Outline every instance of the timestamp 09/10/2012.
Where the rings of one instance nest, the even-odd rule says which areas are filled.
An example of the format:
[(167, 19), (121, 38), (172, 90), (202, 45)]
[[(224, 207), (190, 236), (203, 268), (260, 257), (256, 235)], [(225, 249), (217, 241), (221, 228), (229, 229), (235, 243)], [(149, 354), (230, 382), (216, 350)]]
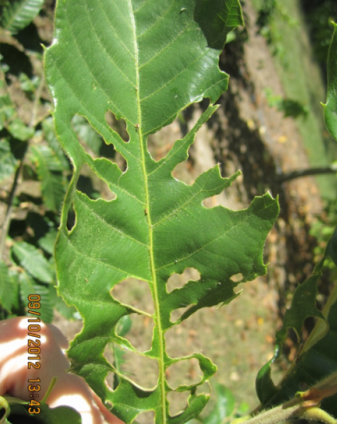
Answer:
[[(41, 296), (37, 294), (30, 294), (28, 297), (28, 313), (35, 317), (29, 317), (28, 322), (28, 331), (27, 348), (28, 356), (27, 369), (40, 369), (41, 365), (40, 358), (41, 350), (41, 336), (39, 333), (41, 330), (41, 326), (37, 323), (41, 322), (39, 309), (41, 305), (40, 304)], [(41, 382), (40, 378), (35, 378), (33, 379), (28, 379), (28, 384), (27, 388), (31, 399), (28, 405), (28, 413), (33, 414), (40, 414), (40, 402), (35, 398), (39, 398), (39, 392), (41, 389)]]

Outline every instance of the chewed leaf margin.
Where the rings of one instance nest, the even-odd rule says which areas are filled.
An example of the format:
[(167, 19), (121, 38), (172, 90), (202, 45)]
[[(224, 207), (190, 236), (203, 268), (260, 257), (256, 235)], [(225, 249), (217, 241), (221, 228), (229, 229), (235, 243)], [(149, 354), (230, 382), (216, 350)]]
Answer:
[[(147, 1), (104, 0), (93, 4), (90, 0), (62, 1), (57, 3), (55, 40), (45, 55), (46, 74), (55, 102), (54, 120), (59, 141), (73, 163), (74, 174), (66, 195), (56, 247), (58, 290), (68, 304), (75, 306), (83, 318), (84, 328), (71, 344), (69, 352), (73, 371), (82, 376), (103, 400), (113, 405), (113, 412), (129, 424), (143, 411), (155, 411), (156, 423), (182, 424), (201, 412), (210, 395), (196, 392), (197, 386), (209, 379), (216, 369), (210, 360), (200, 353), (173, 359), (166, 353), (165, 334), (169, 329), (201, 308), (228, 302), (236, 297), (232, 276), (241, 272), (244, 282), (266, 272), (262, 254), (265, 239), (278, 214), (278, 203), (268, 194), (256, 198), (247, 209), (236, 212), (220, 207), (206, 209), (201, 201), (224, 191), (236, 177), (223, 178), (218, 165), (200, 175), (192, 185), (187, 185), (171, 176), (174, 168), (188, 157), (188, 152), (197, 131), (217, 109), (213, 104), (227, 87), (228, 77), (218, 66), (219, 56), (228, 33), (243, 21), (239, 0), (219, 0), (216, 4), (209, 0), (194, 0), (187, 6), (183, 0)], [(205, 97), (210, 98), (210, 105), (187, 135), (176, 142), (166, 156), (158, 162), (154, 161), (147, 149), (147, 136), (173, 120), (181, 110)], [(110, 342), (158, 362), (159, 374), (157, 385), (151, 391), (141, 388), (107, 361), (103, 355), (105, 347)], [(198, 383), (193, 385), (184, 382), (175, 390), (191, 392), (186, 409), (175, 417), (169, 415), (166, 394), (172, 390), (166, 380), (166, 369), (178, 361), (197, 358), (203, 374)], [(74, 115), (79, 115), (109, 144), (124, 157), (128, 167), (124, 172), (114, 163), (105, 158), (93, 158), (80, 144), (72, 124)], [(154, 321), (151, 350), (139, 352), (128, 340), (117, 333), (117, 325), (123, 317), (134, 313), (145, 315)], [(150, 314), (113, 298), (112, 287), (129, 278), (134, 278), (148, 283), (156, 313)], [(92, 200), (75, 188), (83, 164), (88, 165), (116, 196), (114, 200)], [(190, 266), (200, 272), (200, 281), (186, 284), (182, 288), (167, 292), (166, 283), (172, 274), (181, 273)], [(105, 116), (108, 111), (126, 122), (127, 142), (107, 123)], [(117, 373), (120, 381), (116, 390), (109, 389), (104, 381), (110, 371)], [(178, 322), (170, 322), (171, 311), (189, 306)], [(66, 223), (71, 207), (76, 214), (75, 225), (68, 231)]]

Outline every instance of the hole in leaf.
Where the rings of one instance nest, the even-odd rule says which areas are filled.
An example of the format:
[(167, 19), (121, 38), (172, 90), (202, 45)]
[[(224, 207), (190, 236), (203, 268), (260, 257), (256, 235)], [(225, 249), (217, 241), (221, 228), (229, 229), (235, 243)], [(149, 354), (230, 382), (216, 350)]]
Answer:
[(147, 351), (151, 349), (153, 333), (154, 323), (152, 318), (146, 315), (134, 314), (132, 316), (132, 327), (129, 332), (126, 333), (123, 337), (129, 341), (138, 351), (143, 352)]
[(148, 136), (147, 147), (149, 152), (154, 160), (158, 161), (167, 155), (167, 154), (171, 149), (176, 141), (182, 137), (180, 126), (179, 118), (176, 118), (172, 123), (162, 128), (157, 132)]
[(182, 288), (188, 281), (193, 280), (191, 281), (196, 281), (200, 280), (200, 275), (199, 271), (195, 268), (190, 267), (185, 269), (182, 274), (178, 274), (176, 273), (171, 275), (167, 282), (167, 291), (168, 293), (172, 291), (177, 288)]
[(110, 128), (117, 132), (120, 136), (125, 142), (129, 142), (129, 135), (127, 131), (127, 128), (126, 123), (124, 119), (120, 119), (118, 120), (114, 114), (110, 111), (107, 111), (105, 115), (105, 119)]
[[(206, 310), (201, 310), (189, 317), (189, 320), (183, 322), (178, 325), (172, 327), (166, 332), (165, 336), (167, 351), (168, 355), (173, 358), (178, 357), (187, 356), (197, 351), (204, 349), (203, 344), (204, 338), (209, 340), (212, 334), (214, 334), (214, 330), (211, 325), (207, 322), (207, 325), (202, 318)], [(212, 313), (213, 309), (208, 309), (206, 313), (210, 316), (211, 322), (214, 322), (214, 316)], [(202, 333), (197, 331), (200, 327), (203, 329)]]
[(105, 200), (112, 200), (117, 197), (110, 189), (107, 183), (101, 179), (97, 177), (97, 176), (87, 164), (84, 164), (81, 170), (81, 174), (78, 180), (77, 185), (77, 189), (83, 193), (85, 193), (90, 199), (95, 200), (99, 198), (103, 198)]
[(173, 323), (177, 321), (184, 313), (187, 310), (192, 306), (190, 305), (188, 305), (188, 306), (176, 309), (172, 311), (171, 312), (170, 317), (170, 321)]
[(202, 205), (207, 208), (212, 208), (218, 206), (220, 204), (219, 200), (219, 196), (217, 195), (215, 195), (213, 196), (203, 200)]
[(76, 214), (74, 209), (73, 202), (71, 206), (69, 209), (67, 219), (67, 227), (69, 234), (75, 226), (76, 224)]
[(241, 282), (243, 278), (243, 274), (242, 273), (238, 273), (233, 275), (230, 277), (230, 279), (232, 282), (237, 283)]
[(76, 114), (72, 119), (72, 127), (78, 138), (82, 147), (83, 147), (88, 154), (94, 158), (101, 157), (105, 157), (109, 159), (114, 159), (116, 153), (113, 145), (111, 144), (107, 145), (104, 140), (102, 136), (93, 128), (86, 118), (80, 115)]
[[(124, 360), (124, 350), (121, 349), (117, 343), (108, 343), (105, 348), (103, 355), (107, 360), (110, 364), (114, 365), (117, 370), (121, 371), (121, 365)], [(120, 382), (119, 377), (116, 373), (112, 372), (108, 372), (107, 377), (106, 375), (105, 383), (110, 390), (115, 390)]]
[(118, 301), (124, 304), (129, 305), (136, 309), (152, 314), (154, 313), (154, 307), (153, 303), (150, 289), (147, 282), (133, 278), (129, 277), (113, 287), (112, 292), (112, 296)]
[(120, 366), (121, 371), (123, 375), (131, 380), (138, 385), (146, 389), (153, 389), (157, 385), (159, 374), (158, 362), (155, 360), (133, 352), (125, 350), (122, 350), (122, 362)]
[(202, 372), (199, 365), (199, 361), (195, 358), (190, 358), (192, 359), (182, 360), (170, 366), (166, 371), (166, 375), (169, 386), (174, 390), (183, 385), (189, 385), (198, 383), (201, 380)]
[[(190, 153), (188, 153), (188, 159), (180, 163), (173, 169), (172, 174), (173, 177), (187, 185), (191, 185), (194, 183), (195, 179), (193, 168), (194, 168), (193, 160), (191, 158)], [(193, 146), (188, 150), (190, 151)]]
[(169, 404), (169, 412), (170, 416), (172, 416), (176, 415), (184, 410), (187, 406), (188, 400), (189, 395), (190, 397), (190, 392), (175, 392), (173, 391), (168, 393), (167, 397)]
[(137, 417), (137, 423), (140, 424), (155, 424), (155, 412), (153, 411), (147, 411), (140, 413)]

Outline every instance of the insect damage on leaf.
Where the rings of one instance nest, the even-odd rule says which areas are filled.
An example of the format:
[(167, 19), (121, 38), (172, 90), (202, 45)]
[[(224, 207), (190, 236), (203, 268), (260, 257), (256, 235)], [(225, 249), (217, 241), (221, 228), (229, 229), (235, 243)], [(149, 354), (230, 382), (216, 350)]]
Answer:
[[(235, 212), (219, 206), (207, 209), (202, 204), (203, 200), (221, 193), (237, 177), (223, 178), (218, 165), (200, 175), (193, 184), (187, 185), (171, 176), (174, 168), (188, 158), (188, 151), (198, 130), (218, 109), (213, 104), (227, 87), (229, 77), (218, 69), (218, 60), (228, 32), (243, 23), (239, 0), (221, 0), (215, 4), (210, 0), (193, 0), (182, 14), (186, 1), (103, 0), (94, 3), (90, 0), (66, 1), (57, 4), (55, 40), (45, 55), (46, 76), (55, 100), (54, 120), (59, 140), (74, 165), (74, 174), (64, 202), (61, 225), (56, 248), (56, 257), (59, 291), (67, 303), (76, 306), (84, 321), (83, 331), (74, 339), (69, 352), (73, 371), (84, 377), (100, 397), (113, 405), (113, 411), (127, 423), (132, 422), (141, 412), (154, 411), (156, 423), (185, 423), (200, 412), (208, 400), (209, 394), (197, 394), (195, 390), (213, 375), (216, 368), (208, 358), (198, 353), (182, 358), (171, 358), (166, 351), (165, 335), (169, 329), (202, 308), (228, 302), (235, 297), (233, 275), (242, 274), (243, 282), (265, 273), (262, 255), (265, 238), (278, 214), (278, 204), (269, 194), (255, 198), (247, 209)], [(173, 121), (181, 110), (208, 97), (210, 105), (185, 137), (177, 141), (166, 155), (158, 161), (153, 160), (147, 149), (147, 137)], [(124, 375), (103, 357), (105, 346), (113, 341), (138, 356), (150, 359), (158, 365), (158, 376), (155, 387), (144, 389), (129, 376)], [(72, 119), (76, 114), (84, 117), (94, 130), (123, 157), (127, 164), (125, 172), (107, 158), (95, 158), (83, 149), (71, 125)], [(167, 370), (180, 362), (194, 359), (199, 365), (203, 375), (196, 384), (179, 384), (174, 391), (190, 393), (185, 409), (172, 418), (166, 396), (174, 390), (166, 378)], [(119, 335), (116, 329), (121, 319), (129, 314), (139, 314), (151, 320), (153, 326), (151, 347), (144, 352), (139, 352), (126, 337)], [(150, 291), (154, 312), (150, 314), (130, 304), (116, 300), (114, 288), (129, 278), (146, 282)], [(76, 183), (83, 165), (89, 166), (96, 175), (107, 184), (116, 197), (109, 201), (99, 198), (94, 201), (76, 189)], [(183, 273), (188, 268), (196, 269), (201, 278), (168, 291), (166, 285), (171, 275)], [(125, 121), (129, 139), (127, 143), (104, 117), (108, 111)], [(106, 375), (112, 371), (118, 373), (119, 383), (114, 391), (105, 384)], [(68, 212), (73, 208), (76, 216), (75, 224), (70, 233), (66, 227)], [(186, 308), (178, 320), (172, 323), (171, 314), (182, 307)], [(91, 284), (84, 284), (86, 278)]]

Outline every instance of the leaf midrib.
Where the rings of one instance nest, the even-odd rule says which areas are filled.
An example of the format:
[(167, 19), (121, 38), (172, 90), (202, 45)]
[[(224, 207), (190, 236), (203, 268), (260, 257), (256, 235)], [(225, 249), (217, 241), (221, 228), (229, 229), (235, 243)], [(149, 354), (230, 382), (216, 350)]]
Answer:
[(146, 208), (145, 212), (147, 217), (149, 232), (149, 247), (150, 263), (153, 287), (153, 297), (156, 320), (155, 328), (157, 328), (159, 349), (159, 356), (158, 360), (159, 374), (160, 396), (161, 400), (162, 424), (166, 424), (166, 409), (165, 386), (165, 361), (164, 336), (163, 329), (162, 329), (160, 317), (160, 304), (158, 296), (155, 265), (154, 260), (153, 237), (153, 230), (151, 216), (148, 178), (146, 166), (144, 140), (142, 132), (142, 118), (140, 94), (139, 61), (135, 15), (133, 11), (132, 0), (128, 0), (130, 9), (130, 15), (132, 24), (134, 41), (135, 55), (136, 85), (136, 90), (138, 121), (138, 133), (140, 145), (142, 168), (144, 179), (144, 183), (146, 204)]

